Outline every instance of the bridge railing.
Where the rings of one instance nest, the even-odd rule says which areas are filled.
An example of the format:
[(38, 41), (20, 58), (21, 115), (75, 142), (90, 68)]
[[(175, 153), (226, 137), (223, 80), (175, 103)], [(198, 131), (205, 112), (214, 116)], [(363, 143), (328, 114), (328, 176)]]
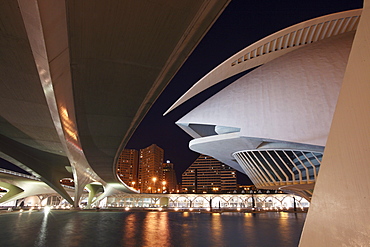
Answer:
[(40, 179), (34, 176), (28, 175), (22, 173), (11, 171), (6, 169), (0, 168), (0, 173), (3, 173), (17, 176), (26, 178), (34, 180), (41, 181)]

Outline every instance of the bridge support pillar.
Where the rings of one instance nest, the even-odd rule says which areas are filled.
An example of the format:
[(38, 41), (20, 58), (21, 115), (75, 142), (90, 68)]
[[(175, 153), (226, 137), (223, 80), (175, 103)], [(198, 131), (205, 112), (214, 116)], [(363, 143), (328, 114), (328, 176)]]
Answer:
[(368, 195), (370, 188), (370, 168), (369, 164), (370, 138), (370, 52), (370, 0), (365, 0), (363, 10), (353, 43), (333, 119), (324, 154), (319, 176), (315, 188), (300, 242), (300, 247), (311, 246), (368, 246), (370, 242), (369, 234), (370, 230), (369, 222), (370, 218), (370, 199)]

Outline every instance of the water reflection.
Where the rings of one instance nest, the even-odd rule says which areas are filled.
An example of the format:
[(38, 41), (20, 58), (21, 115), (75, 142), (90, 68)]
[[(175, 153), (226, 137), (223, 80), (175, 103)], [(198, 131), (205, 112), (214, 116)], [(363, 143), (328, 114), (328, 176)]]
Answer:
[(223, 223), (223, 222), (221, 219), (221, 214), (219, 213), (214, 213), (210, 216), (212, 216), (211, 221), (211, 233), (214, 244), (217, 246), (217, 243), (221, 243), (222, 241)]
[(170, 244), (170, 240), (168, 220), (168, 212), (163, 212), (161, 213), (157, 212), (148, 212), (144, 220), (143, 236), (144, 242), (144, 246), (169, 246)]
[(46, 244), (47, 228), (48, 216), (50, 211), (49, 210), (45, 210), (44, 215), (40, 229), (37, 239), (35, 243), (35, 246), (45, 246)]
[(232, 213), (226, 214), (168, 212), (80, 212), (52, 211), (49, 215), (42, 212), (22, 213), (12, 213), (0, 215), (0, 246), (66, 246), (70, 247), (77, 246), (231, 246), (235, 247), (242, 246), (297, 246), (306, 214), (274, 213), (258, 213), (254, 214)]
[(124, 222), (124, 227), (122, 230), (123, 242), (132, 244), (132, 246), (137, 246), (135, 237), (137, 232), (136, 224), (137, 220), (136, 218), (137, 214), (133, 213), (130, 213), (126, 218)]

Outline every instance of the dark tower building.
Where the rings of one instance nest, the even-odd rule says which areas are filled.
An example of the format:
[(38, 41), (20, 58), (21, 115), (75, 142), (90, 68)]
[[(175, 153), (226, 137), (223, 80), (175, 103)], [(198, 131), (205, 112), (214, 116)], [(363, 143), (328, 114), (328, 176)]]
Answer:
[(162, 191), (162, 176), (163, 178), (162, 170), (164, 158), (164, 153), (163, 149), (154, 144), (146, 148), (140, 150), (139, 162), (138, 187), (142, 193), (157, 193)]
[(237, 184), (236, 171), (232, 168), (209, 156), (204, 155), (200, 155), (197, 159), (182, 175), (182, 191), (186, 193), (203, 193), (205, 192), (210, 193), (231, 192), (237, 189)]
[(163, 189), (168, 193), (175, 193), (177, 190), (177, 181), (176, 174), (174, 168), (174, 164), (169, 161), (165, 162), (167, 163), (163, 163), (163, 178), (162, 185), (163, 185), (162, 189)]
[(129, 186), (135, 188), (133, 189), (137, 189), (138, 175), (139, 158), (138, 151), (134, 149), (124, 149), (121, 153), (119, 157), (118, 162), (116, 167), (116, 171), (118, 176), (123, 182)]

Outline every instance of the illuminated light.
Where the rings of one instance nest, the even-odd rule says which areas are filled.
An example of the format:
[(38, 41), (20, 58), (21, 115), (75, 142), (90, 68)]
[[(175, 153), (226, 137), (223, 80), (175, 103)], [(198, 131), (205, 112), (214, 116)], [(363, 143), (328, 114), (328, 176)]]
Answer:
[(158, 210), (161, 211), (163, 210), (161, 206)]
[(193, 208), (189, 208), (189, 211), (193, 211)]
[(62, 107), (61, 111), (63, 116), (66, 116), (64, 117), (69, 118), (68, 112), (66, 108), (64, 107)]
[(21, 210), (18, 212), (22, 213), (23, 211), (23, 209), (19, 209)]
[(126, 207), (125, 210), (128, 211), (131, 209), (128, 207)]
[(239, 207), (237, 207), (237, 211), (240, 211), (242, 209)]
[(177, 211), (180, 209), (176, 208), (173, 210)]
[(208, 211), (210, 211), (210, 208), (205, 209)]
[(49, 206), (45, 206), (44, 209), (44, 213), (47, 214), (51, 211), (51, 207)]

